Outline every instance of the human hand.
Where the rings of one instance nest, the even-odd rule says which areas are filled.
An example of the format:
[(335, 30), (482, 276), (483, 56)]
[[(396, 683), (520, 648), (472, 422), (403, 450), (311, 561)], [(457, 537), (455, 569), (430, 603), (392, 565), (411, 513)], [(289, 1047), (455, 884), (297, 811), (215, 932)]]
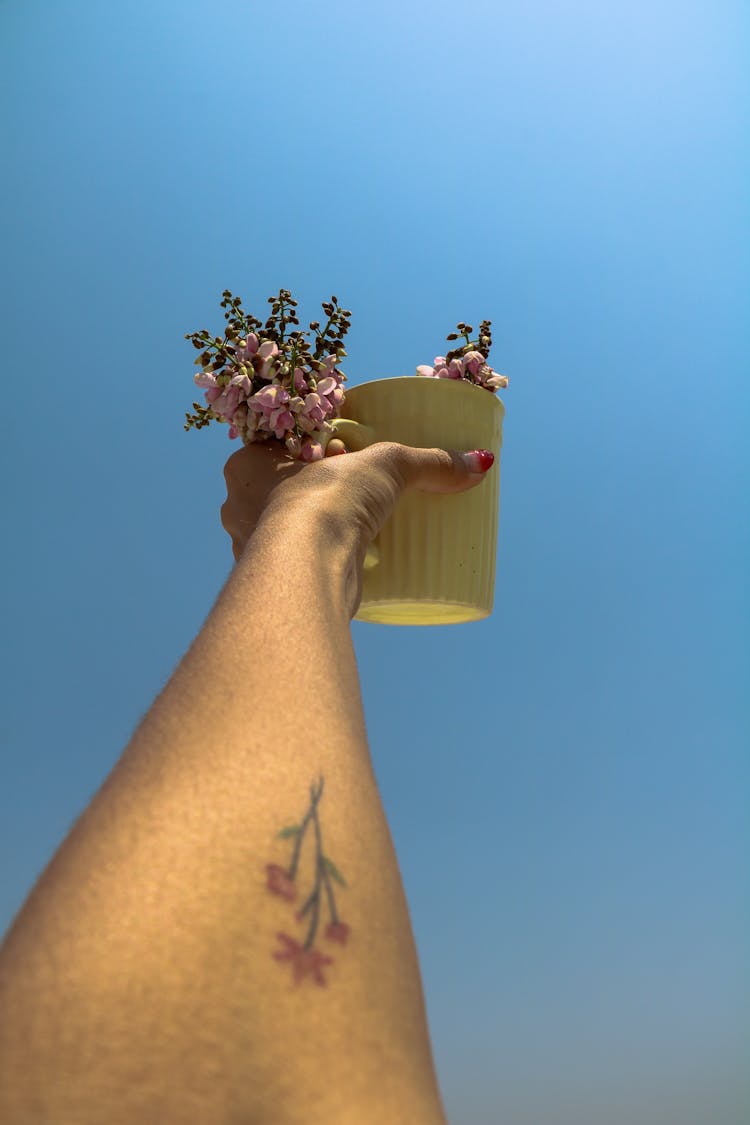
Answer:
[(493, 454), (482, 451), (464, 453), (436, 448), (418, 448), (391, 442), (378, 442), (356, 452), (348, 452), (340, 440), (332, 440), (322, 460), (307, 463), (292, 459), (281, 443), (273, 442), (245, 445), (229, 458), (224, 469), (228, 497), (221, 510), (222, 525), (231, 537), (234, 557), (238, 560), (263, 514), (269, 509), (286, 512), (305, 511), (310, 518), (331, 519), (355, 535), (355, 549), (362, 563), (368, 546), (393, 511), (404, 489), (411, 488), (440, 493), (458, 493), (479, 485), (493, 462)]

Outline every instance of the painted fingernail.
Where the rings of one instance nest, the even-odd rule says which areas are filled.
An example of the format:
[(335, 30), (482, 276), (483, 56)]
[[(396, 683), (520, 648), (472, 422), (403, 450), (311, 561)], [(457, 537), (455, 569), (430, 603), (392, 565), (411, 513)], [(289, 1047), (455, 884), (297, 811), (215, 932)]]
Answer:
[(470, 472), (475, 473), (486, 473), (492, 466), (495, 459), (494, 454), (490, 451), (482, 449), (463, 453), (461, 454)]

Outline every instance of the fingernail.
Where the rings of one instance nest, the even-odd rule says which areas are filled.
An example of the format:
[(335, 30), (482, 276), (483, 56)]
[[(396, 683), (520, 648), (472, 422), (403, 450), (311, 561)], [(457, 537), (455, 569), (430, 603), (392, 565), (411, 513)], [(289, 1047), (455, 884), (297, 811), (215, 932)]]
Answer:
[(469, 452), (465, 452), (461, 454), (470, 472), (475, 473), (486, 473), (492, 466), (495, 459), (494, 454), (490, 451), (482, 449)]

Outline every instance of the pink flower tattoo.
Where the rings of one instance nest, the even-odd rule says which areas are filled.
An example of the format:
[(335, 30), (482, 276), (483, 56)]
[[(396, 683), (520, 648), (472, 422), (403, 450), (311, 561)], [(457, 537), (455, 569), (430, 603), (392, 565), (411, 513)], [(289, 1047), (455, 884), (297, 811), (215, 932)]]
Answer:
[(313, 873), (301, 906), (293, 912), (295, 920), (306, 925), (306, 935), (302, 941), (281, 931), (276, 935), (281, 947), (271, 954), (274, 960), (291, 964), (294, 983), (298, 984), (308, 977), (321, 987), (327, 984), (323, 969), (333, 964), (333, 959), (314, 946), (323, 922), (322, 914), (327, 911), (328, 919), (323, 936), (330, 942), (346, 945), (352, 928), (338, 917), (334, 882), (343, 888), (347, 885), (340, 871), (323, 849), (322, 834), (318, 807), (323, 794), (324, 782), (321, 777), (317, 784), (311, 786), (309, 807), (300, 823), (287, 826), (278, 833), (278, 839), (294, 841), (289, 864), (285, 867), (271, 862), (265, 866), (267, 890), (291, 904), (298, 901), (297, 874), (303, 847), (307, 838), (309, 848), (313, 848)]
[(275, 864), (269, 864), (266, 866), (267, 878), (267, 887), (271, 892), (280, 896), (290, 902), (295, 900), (296, 896), (296, 888), (293, 881), (283, 868)]
[(312, 976), (316, 983), (320, 985), (327, 985), (322, 972), (322, 968), (333, 963), (333, 959), (313, 948), (307, 949), (295, 939), (283, 933), (279, 932), (277, 936), (284, 948), (272, 954), (276, 961), (291, 961), (294, 974), (294, 980), (297, 984), (308, 975)]

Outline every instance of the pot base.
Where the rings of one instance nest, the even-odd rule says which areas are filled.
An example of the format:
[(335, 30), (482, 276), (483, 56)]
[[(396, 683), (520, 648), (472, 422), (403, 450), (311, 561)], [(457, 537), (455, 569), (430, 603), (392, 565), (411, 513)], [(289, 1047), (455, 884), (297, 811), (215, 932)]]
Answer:
[(466, 603), (433, 601), (381, 601), (368, 603), (360, 608), (354, 616), (354, 620), (387, 625), (446, 625), (464, 623), (486, 619), (491, 612)]

